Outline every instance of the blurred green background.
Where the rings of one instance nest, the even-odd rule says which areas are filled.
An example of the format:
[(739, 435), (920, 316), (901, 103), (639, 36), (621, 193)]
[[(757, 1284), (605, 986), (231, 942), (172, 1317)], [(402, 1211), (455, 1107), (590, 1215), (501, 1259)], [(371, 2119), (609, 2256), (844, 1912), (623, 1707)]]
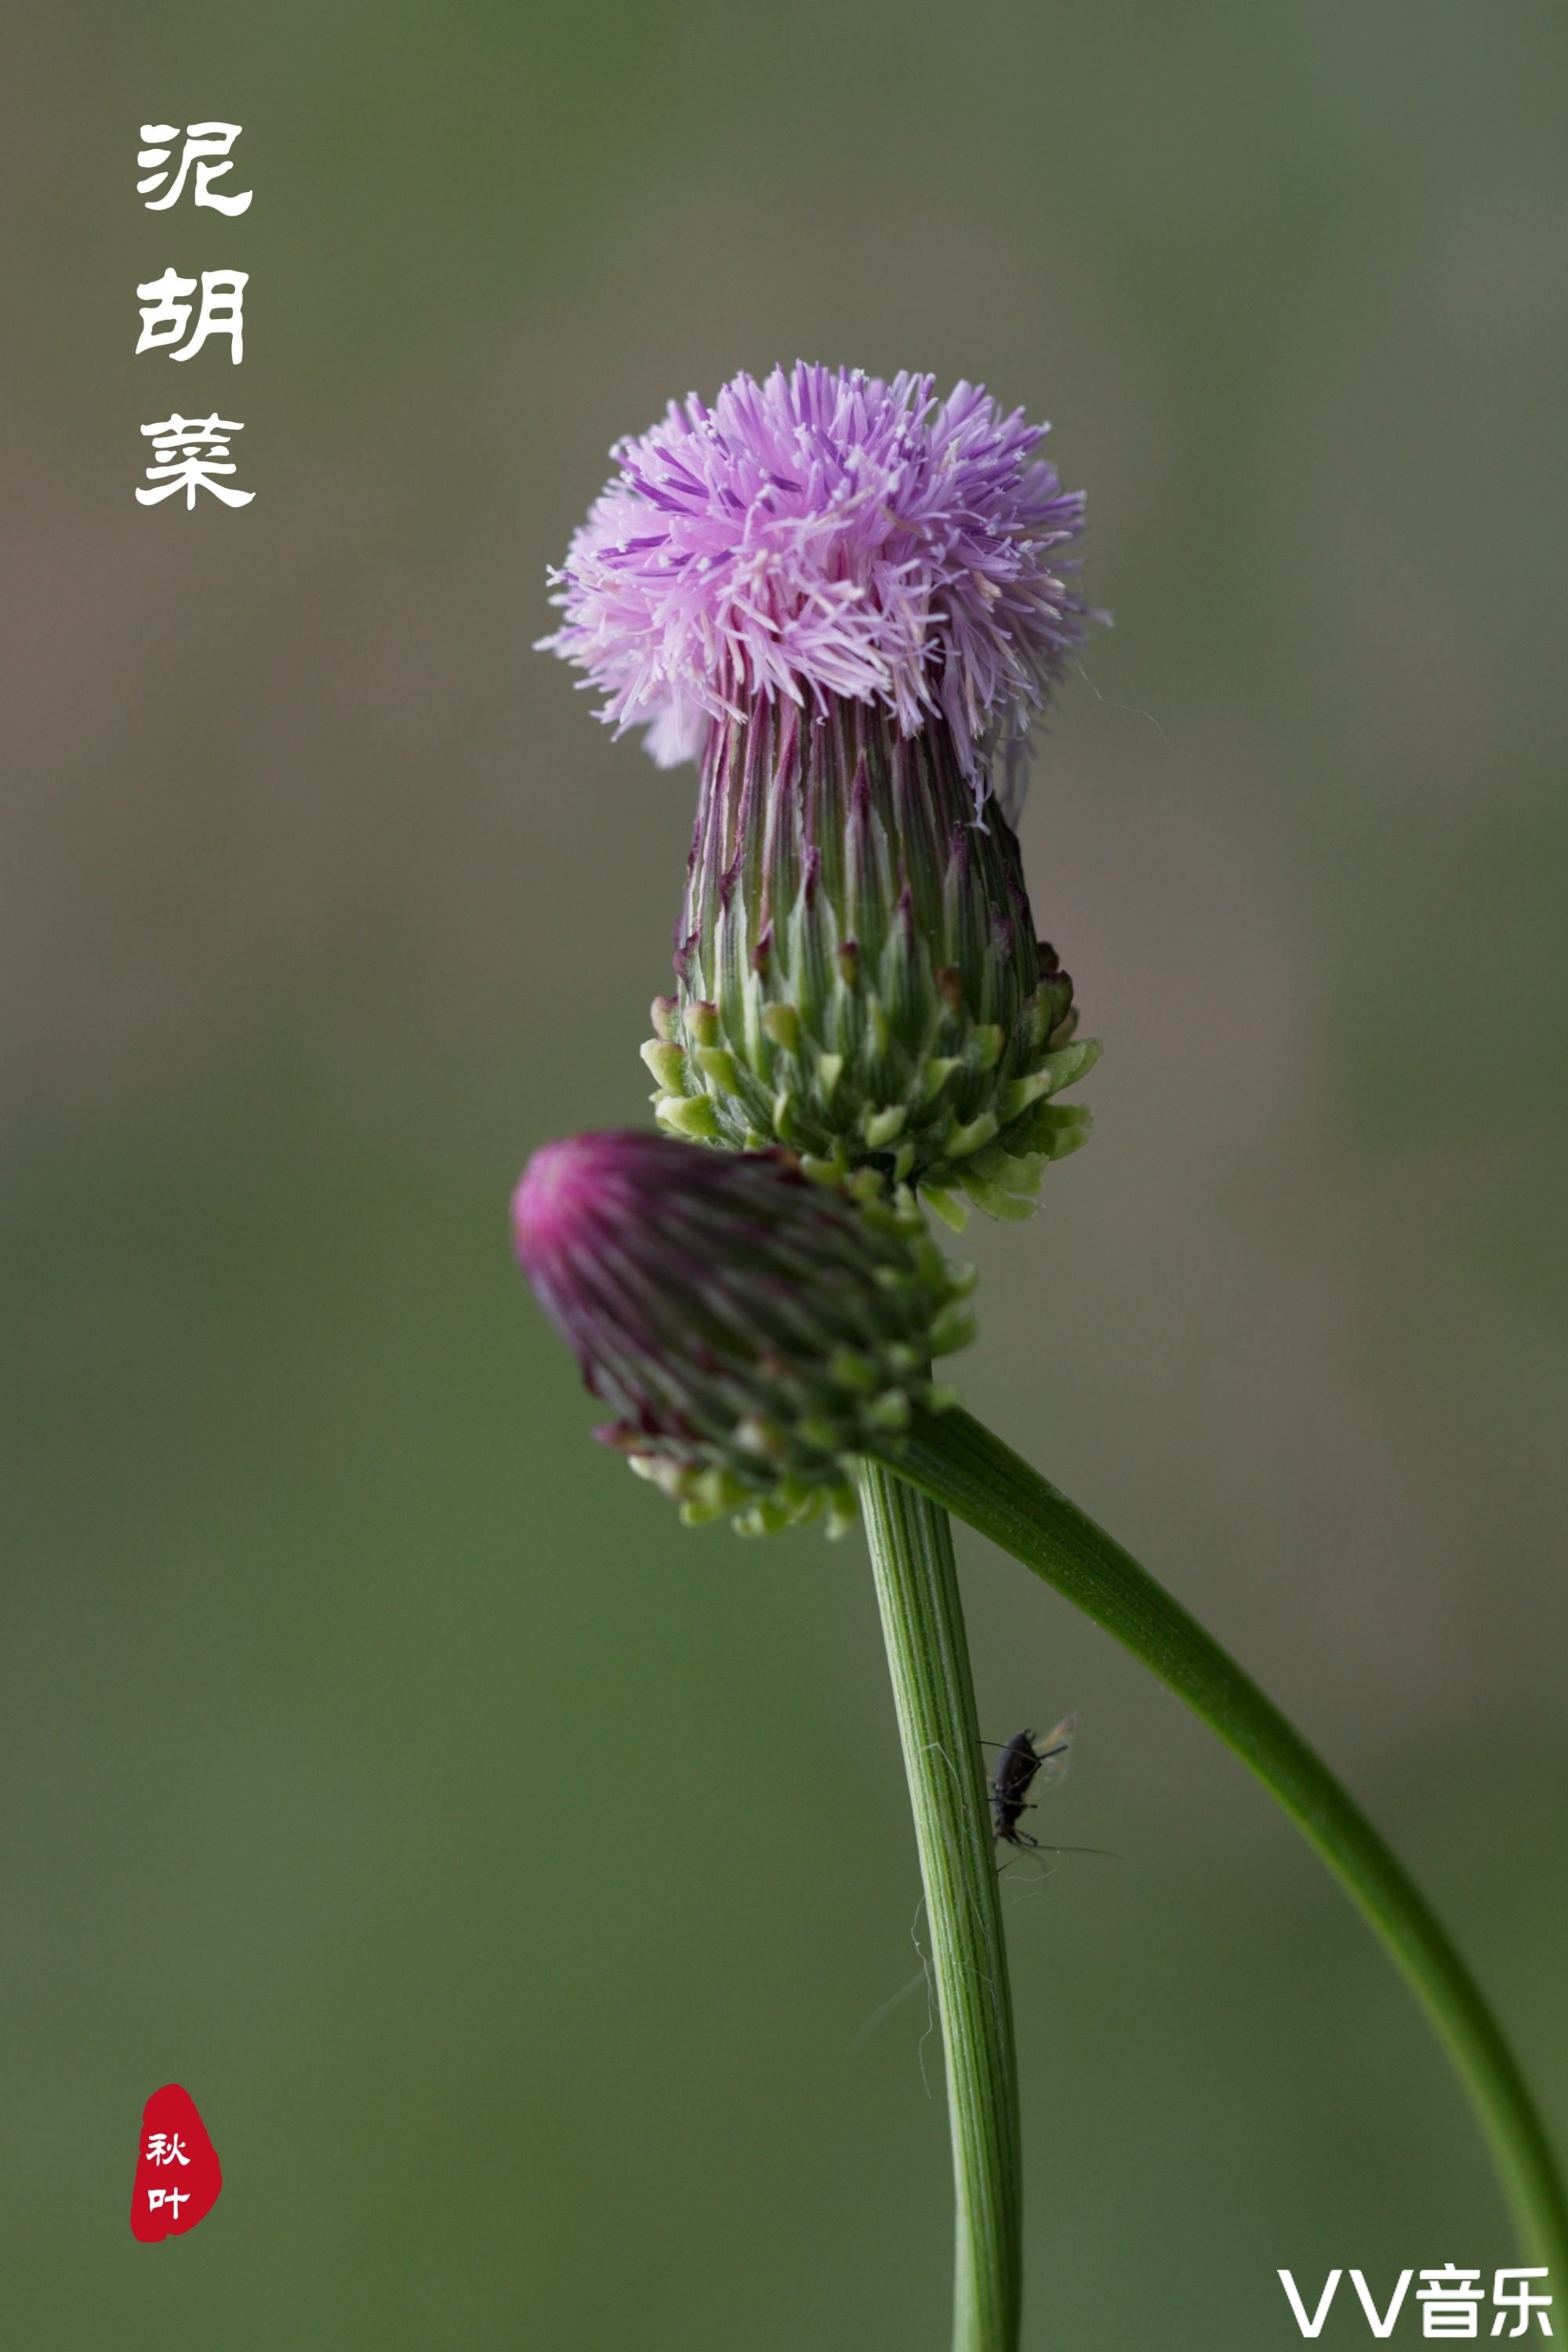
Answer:
[[(646, 1000), (664, 985), (692, 790), (607, 734), (530, 641), (549, 625), (542, 575), (605, 475), (606, 445), (687, 390), (797, 355), (975, 378), (1053, 422), (1063, 478), (1090, 491), (1093, 597), (1114, 608), (1039, 757), (1024, 834), (1036, 905), (1105, 1045), (1091, 1150), (1055, 1173), (1033, 1226), (977, 1234), (984, 1326), (966, 1394), (1207, 1616), (1342, 1769), (1441, 1902), (1568, 2132), (1564, 1460), (1563, 550), (1566, 44), (1545, 1), (1047, 5), (454, 5), (23, 8), (6, 79), (5, 1250), (4, 2335), (18, 2347), (554, 2347), (835, 2352), (945, 2343), (950, 2222), (939, 2053), (918, 1996), (856, 2039), (912, 1972), (918, 1885), (867, 1570), (858, 1545), (693, 1535), (585, 1437), (593, 1412), (508, 1263), (507, 1189), (541, 1139), (644, 1115)], [(1272, 1808), (1176, 1706), (1020, 1570), (964, 1545), (983, 1721), (995, 1737), (1082, 1708), (1081, 1757), (1044, 1831), (1121, 1854), (1008, 1877), (1028, 2122), (1030, 2346), (1249, 2352), (1297, 2341), (1274, 2271), (1508, 2262), (1510, 2237), (1459, 2094), (1377, 1949)], [(193, 2237), (150, 2251), (125, 2226), (141, 2104), (168, 2078), (194, 2092), (225, 2163), (224, 2200)], [(249, 269), (246, 360), (133, 358), (136, 284), (169, 266)], [(237, 119), (248, 215), (144, 212), (132, 188), (141, 121)], [(240, 417), (245, 511), (136, 507), (143, 424), (181, 406)], [(1348, 2299), (1322, 2340), (1369, 2340)]]

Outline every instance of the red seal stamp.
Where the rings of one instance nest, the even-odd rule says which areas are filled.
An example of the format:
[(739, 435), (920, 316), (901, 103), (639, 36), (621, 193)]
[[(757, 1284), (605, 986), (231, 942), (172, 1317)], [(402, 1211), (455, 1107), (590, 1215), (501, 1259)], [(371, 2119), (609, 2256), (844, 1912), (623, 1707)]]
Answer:
[(138, 2242), (152, 2242), (192, 2230), (210, 2211), (222, 2189), (222, 2176), (217, 2155), (192, 2097), (181, 2085), (170, 2084), (153, 2093), (143, 2110), (131, 2214), (132, 2231)]

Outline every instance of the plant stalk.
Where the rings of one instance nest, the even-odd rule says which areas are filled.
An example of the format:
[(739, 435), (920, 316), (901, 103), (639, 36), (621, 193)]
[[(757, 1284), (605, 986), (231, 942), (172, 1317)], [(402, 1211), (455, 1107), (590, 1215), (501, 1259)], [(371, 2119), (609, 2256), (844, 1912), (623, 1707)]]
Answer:
[(1284, 1807), (1386, 1947), (1426, 2011), (1479, 2115), (1519, 2231), (1531, 2255), (1568, 2284), (1568, 2204), (1550, 2142), (1524, 2078), (1479, 1987), (1424, 1896), (1346, 1790), (1268, 1698), (1209, 1634), (1119, 1544), (1039, 1474), (962, 1410), (920, 1414), (898, 1457), (898, 1472), (930, 1499), (963, 1518), (1038, 1574), (1130, 1649), (1218, 1733)]
[(1021, 2311), (1021, 2170), (1016, 2062), (1000, 1903), (971, 1670), (947, 1514), (876, 1460), (866, 1460), (860, 1469), (861, 1496), (915, 1824), (944, 2053), (956, 2202), (953, 2352), (1016, 2352)]

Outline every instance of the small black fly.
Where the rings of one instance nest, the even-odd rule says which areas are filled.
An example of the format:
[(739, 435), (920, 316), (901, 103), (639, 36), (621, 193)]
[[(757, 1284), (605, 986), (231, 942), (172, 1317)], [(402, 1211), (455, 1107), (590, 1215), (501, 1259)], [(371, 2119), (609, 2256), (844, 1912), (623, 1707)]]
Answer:
[(994, 1819), (994, 1839), (1020, 1849), (1036, 1849), (1040, 1842), (1018, 1826), (1023, 1811), (1033, 1809), (1028, 1794), (1042, 1773), (1046, 1775), (1045, 1786), (1059, 1781), (1066, 1774), (1079, 1719), (1076, 1714), (1061, 1721), (1044, 1739), (1037, 1742), (1032, 1730), (1026, 1727), (1015, 1735), (1000, 1748), (991, 1779), (989, 1792)]

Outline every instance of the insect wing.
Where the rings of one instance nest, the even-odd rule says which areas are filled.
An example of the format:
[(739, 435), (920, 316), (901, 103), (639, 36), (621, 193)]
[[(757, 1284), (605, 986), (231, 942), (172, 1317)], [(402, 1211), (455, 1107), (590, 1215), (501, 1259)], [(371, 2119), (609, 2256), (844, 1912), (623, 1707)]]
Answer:
[(1070, 1765), (1072, 1749), (1079, 1721), (1077, 1712), (1065, 1718), (1049, 1733), (1035, 1742), (1035, 1754), (1037, 1760), (1037, 1788), (1041, 1791), (1060, 1782), (1066, 1776)]

